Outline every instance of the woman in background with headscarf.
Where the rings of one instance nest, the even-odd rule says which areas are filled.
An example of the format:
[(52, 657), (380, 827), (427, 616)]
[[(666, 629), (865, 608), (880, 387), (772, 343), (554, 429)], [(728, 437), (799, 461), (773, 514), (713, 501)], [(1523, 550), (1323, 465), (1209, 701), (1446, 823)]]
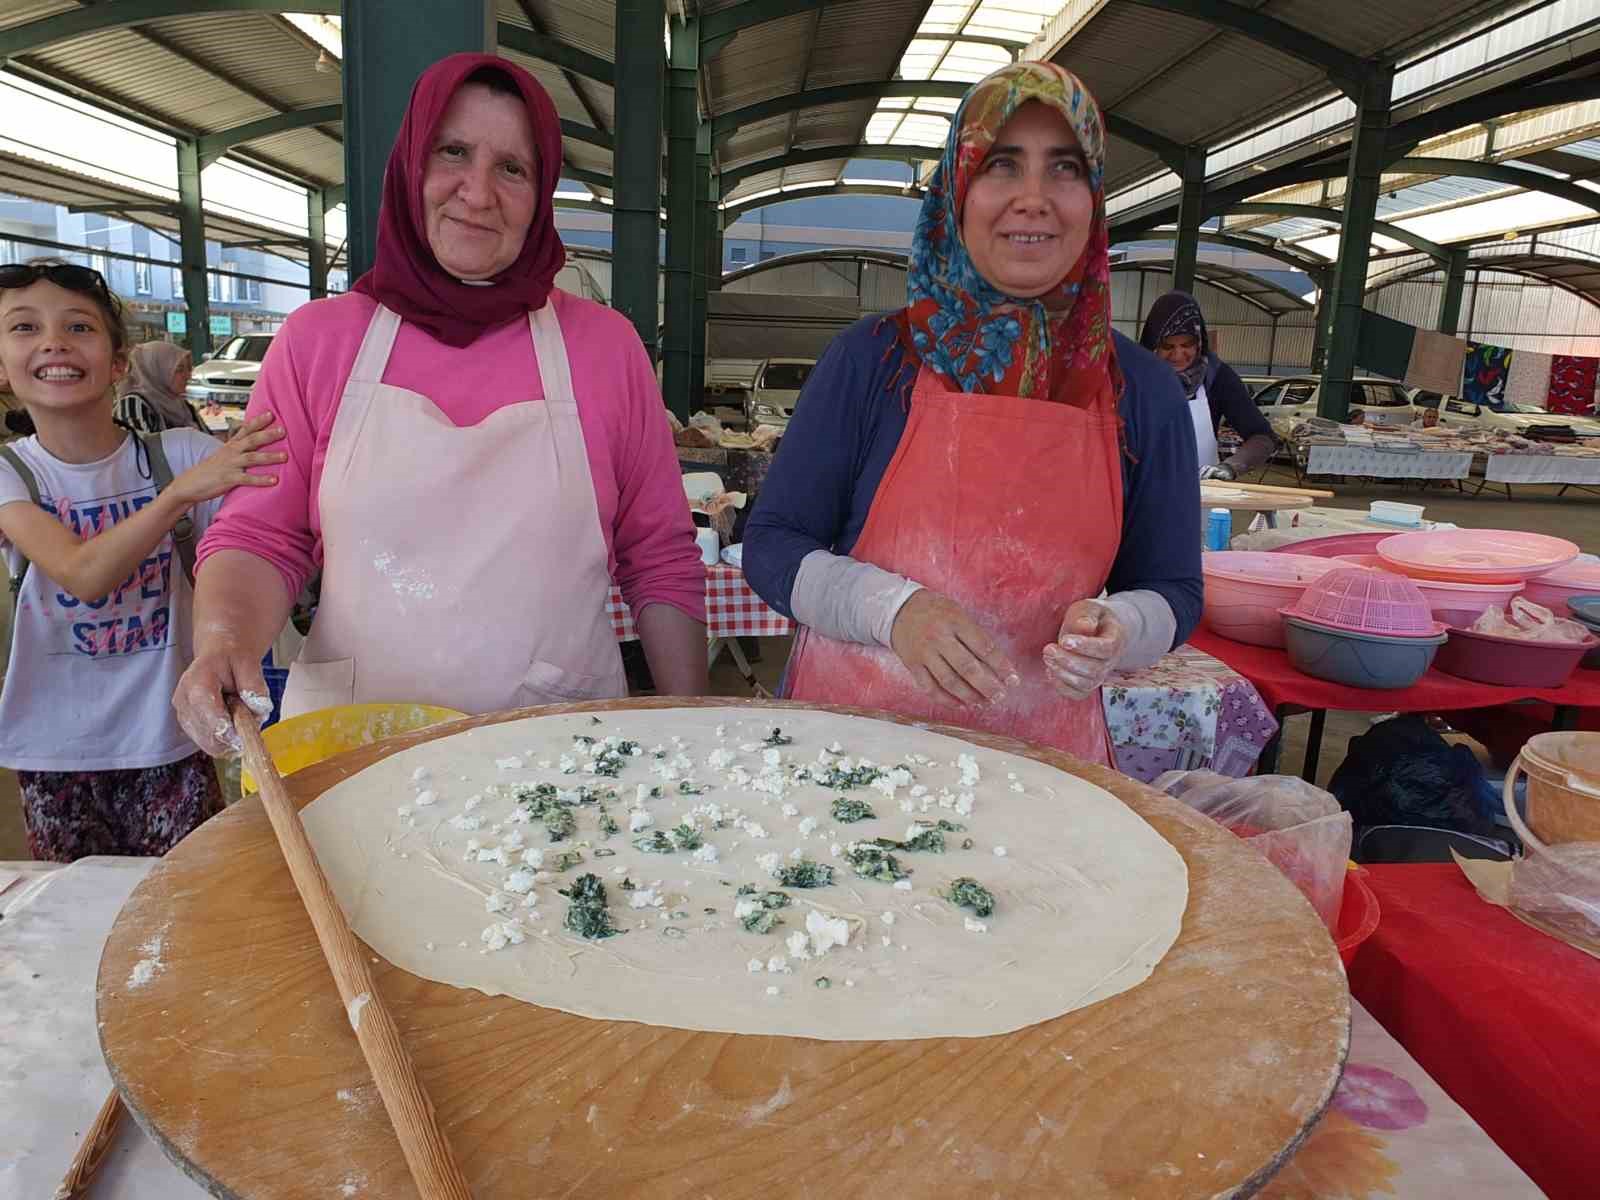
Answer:
[[(1157, 300), (1149, 312), (1141, 336), (1141, 344), (1173, 367), (1183, 386), (1195, 432), (1201, 479), (1231, 480), (1266, 463), (1278, 446), (1267, 419), (1261, 415), (1240, 377), (1211, 348), (1203, 314), (1194, 298), (1183, 291), (1171, 291)], [(1220, 461), (1217, 432), (1223, 420), (1245, 441), (1225, 463)]]
[(1112, 670), (1147, 666), (1184, 639), (1199, 618), (1202, 598), (1194, 442), (1172, 371), (1111, 329), (1108, 236), (1102, 189), (1104, 128), (1097, 105), (1074, 76), (1051, 63), (1026, 62), (1004, 68), (972, 87), (955, 116), (943, 158), (931, 179), (914, 236), (906, 309), (861, 321), (833, 341), (812, 373), (746, 529), (743, 563), (754, 589), (804, 626), (787, 670), (786, 691), (792, 698), (881, 708), (1047, 743), (1096, 762), (1109, 761), (1098, 689)]
[(185, 392), (192, 368), (192, 355), (184, 347), (165, 341), (154, 341), (138, 344), (130, 351), (128, 371), (118, 388), (113, 416), (119, 423), (138, 433), (155, 433), (174, 428), (192, 428), (207, 432), (204, 424), (187, 401)]
[(173, 698), (185, 727), (200, 745), (217, 754), (230, 746), (223, 694), (265, 696), (259, 662), (312, 570), (323, 569), (320, 605), (306, 645), (291, 669), (283, 704), (284, 715), (355, 702), (418, 700), (477, 713), (535, 704), (626, 696), (626, 682), (606, 599), (614, 578), (632, 611), (654, 677), (662, 693), (697, 694), (705, 687), (704, 574), (653, 369), (631, 324), (620, 313), (552, 287), (566, 254), (555, 230), (553, 196), (562, 165), (560, 123), (549, 97), (531, 74), (496, 56), (463, 54), (444, 59), (420, 76), (386, 170), (375, 264), (350, 293), (301, 306), (276, 336), (252, 392), (249, 415), (272, 410), (286, 429), (289, 459), (269, 502), (227, 504), (200, 546), (194, 660)]

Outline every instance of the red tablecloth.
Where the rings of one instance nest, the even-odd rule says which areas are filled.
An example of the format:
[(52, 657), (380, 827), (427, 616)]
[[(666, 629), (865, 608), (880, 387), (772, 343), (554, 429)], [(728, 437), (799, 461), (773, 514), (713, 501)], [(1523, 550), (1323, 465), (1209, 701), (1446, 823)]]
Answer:
[(1291, 666), (1285, 650), (1251, 645), (1220, 637), (1202, 627), (1195, 630), (1188, 644), (1219, 659), (1252, 682), (1272, 710), (1286, 704), (1303, 708), (1373, 712), (1432, 712), (1489, 707), (1526, 699), (1539, 699), (1556, 705), (1586, 708), (1600, 707), (1600, 671), (1578, 670), (1564, 687), (1556, 689), (1500, 687), (1461, 679), (1430, 669), (1415, 686), (1403, 690), (1374, 690), (1353, 688), (1312, 678)]
[(1383, 910), (1378, 928), (1360, 950), (1349, 972), (1352, 993), (1420, 1064), (1554, 1200), (1587, 1200), (1600, 1194), (1600, 961), (1525, 925), (1505, 911), (1483, 902), (1454, 864), (1369, 865), (1370, 881)]
[[(750, 587), (739, 569), (724, 562), (706, 568), (706, 599), (708, 636), (714, 639), (738, 637), (782, 636), (795, 631), (795, 624), (765, 603)], [(627, 641), (637, 637), (631, 612), (624, 603), (620, 589), (613, 586), (608, 597), (607, 610), (618, 640)]]

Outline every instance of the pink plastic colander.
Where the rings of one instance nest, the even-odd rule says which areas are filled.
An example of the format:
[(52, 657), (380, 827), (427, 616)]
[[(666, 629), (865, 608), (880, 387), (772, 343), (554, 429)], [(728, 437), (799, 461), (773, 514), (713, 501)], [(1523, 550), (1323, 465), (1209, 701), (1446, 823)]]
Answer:
[(1434, 619), (1428, 601), (1414, 581), (1392, 573), (1357, 567), (1334, 569), (1309, 586), (1297, 602), (1285, 608), (1282, 614), (1327, 627), (1350, 632), (1395, 637), (1435, 637), (1446, 630), (1446, 626)]

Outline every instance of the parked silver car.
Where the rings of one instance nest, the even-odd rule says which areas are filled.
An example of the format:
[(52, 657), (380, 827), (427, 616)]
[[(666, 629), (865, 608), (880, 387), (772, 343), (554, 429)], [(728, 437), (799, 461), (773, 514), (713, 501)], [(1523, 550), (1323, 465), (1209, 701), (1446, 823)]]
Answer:
[(195, 405), (219, 404), (242, 407), (249, 401), (250, 393), (272, 340), (272, 334), (249, 334), (232, 337), (214, 354), (195, 366), (187, 390), (187, 396)]

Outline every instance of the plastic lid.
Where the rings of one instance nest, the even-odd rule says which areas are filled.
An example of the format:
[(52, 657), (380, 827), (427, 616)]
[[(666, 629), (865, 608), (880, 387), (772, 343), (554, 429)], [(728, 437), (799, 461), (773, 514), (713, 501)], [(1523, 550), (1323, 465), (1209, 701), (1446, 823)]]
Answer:
[(1582, 587), (1600, 594), (1600, 561), (1592, 556), (1582, 556), (1538, 577), (1540, 582), (1566, 587)]
[(1207, 576), (1249, 583), (1303, 587), (1315, 581), (1339, 565), (1332, 559), (1264, 551), (1216, 551), (1202, 556), (1202, 572)]
[(1377, 554), (1397, 569), (1425, 577), (1503, 582), (1534, 577), (1571, 562), (1579, 554), (1579, 547), (1570, 541), (1545, 535), (1509, 530), (1440, 530), (1393, 536), (1379, 543)]
[(1311, 584), (1296, 602), (1282, 610), (1284, 615), (1351, 632), (1400, 637), (1435, 637), (1448, 628), (1433, 618), (1428, 601), (1412, 580), (1388, 572), (1357, 567), (1341, 567), (1328, 572)]

